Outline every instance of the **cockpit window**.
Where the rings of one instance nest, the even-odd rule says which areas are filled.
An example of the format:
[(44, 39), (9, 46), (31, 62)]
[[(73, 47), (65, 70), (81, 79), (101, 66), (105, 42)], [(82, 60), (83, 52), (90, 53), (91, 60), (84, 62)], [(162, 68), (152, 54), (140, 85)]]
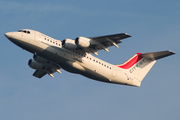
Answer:
[(22, 32), (30, 34), (30, 31), (22, 30), (18, 30), (18, 32)]
[(24, 30), (18, 30), (18, 32), (22, 32)]

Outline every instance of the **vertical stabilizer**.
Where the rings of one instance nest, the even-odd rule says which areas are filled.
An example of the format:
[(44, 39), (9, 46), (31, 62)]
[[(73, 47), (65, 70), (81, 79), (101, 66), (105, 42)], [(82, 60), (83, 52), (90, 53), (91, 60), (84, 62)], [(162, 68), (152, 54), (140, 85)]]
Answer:
[[(141, 82), (146, 75), (152, 67), (155, 64), (156, 60), (160, 59), (164, 57), (166, 57), (173, 54), (176, 54), (170, 51), (162, 51), (160, 52), (144, 53), (138, 53), (136, 54), (131, 58), (123, 64), (119, 65), (116, 65), (120, 68), (130, 77), (130, 79), (134, 80), (138, 80), (141, 84)], [(140, 87), (140, 84), (139, 85)]]

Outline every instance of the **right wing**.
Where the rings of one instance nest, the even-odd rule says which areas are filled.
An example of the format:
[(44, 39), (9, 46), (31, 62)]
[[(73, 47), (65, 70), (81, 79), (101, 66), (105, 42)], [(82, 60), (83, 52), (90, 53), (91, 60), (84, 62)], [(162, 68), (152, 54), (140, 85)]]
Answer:
[[(119, 48), (118, 44), (121, 43), (121, 40), (126, 38), (131, 37), (131, 36), (126, 33), (119, 33), (121, 34), (116, 34), (104, 36), (96, 37), (85, 38), (85, 39), (89, 39), (90, 41), (90, 46), (85, 48), (81, 48), (83, 47), (79, 48), (81, 49), (85, 52), (88, 53), (92, 53), (96, 55), (98, 55), (97, 51), (104, 49), (105, 51), (109, 52), (108, 47), (114, 46), (118, 48)], [(81, 38), (80, 36), (79, 38)]]

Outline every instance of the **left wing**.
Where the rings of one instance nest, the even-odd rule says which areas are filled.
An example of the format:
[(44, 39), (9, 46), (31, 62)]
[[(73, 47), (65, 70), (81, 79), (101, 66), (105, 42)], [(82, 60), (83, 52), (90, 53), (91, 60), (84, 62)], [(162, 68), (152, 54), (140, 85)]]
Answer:
[[(131, 37), (131, 36), (126, 33), (119, 33), (121, 34), (107, 35), (108, 36), (93, 37), (89, 38), (81, 37), (75, 38), (77, 39), (75, 41), (76, 45), (80, 46), (79, 49), (81, 49), (85, 52), (90, 53), (95, 53), (93, 54), (98, 55), (97, 51), (101, 50), (102, 49), (103, 49), (108, 52), (109, 52), (108, 47), (113, 46), (117, 47), (118, 48), (119, 48), (118, 44), (121, 43), (121, 40), (126, 38)], [(81, 44), (79, 43), (84, 42), (82, 41), (89, 42), (89, 46), (87, 47), (81, 47)]]
[(38, 78), (42, 78), (43, 76), (47, 74), (45, 71), (40, 70), (36, 70), (33, 75), (34, 76)]
[(38, 77), (36, 78), (41, 78), (47, 74), (51, 76), (52, 77), (54, 77), (53, 73), (57, 72), (60, 73), (61, 73), (61, 72), (60, 68), (61, 69), (60, 65), (54, 62), (39, 56), (35, 54), (33, 57), (33, 59), (30, 59), (28, 63), (29, 67), (30, 67), (36, 70), (33, 74), (33, 76)]

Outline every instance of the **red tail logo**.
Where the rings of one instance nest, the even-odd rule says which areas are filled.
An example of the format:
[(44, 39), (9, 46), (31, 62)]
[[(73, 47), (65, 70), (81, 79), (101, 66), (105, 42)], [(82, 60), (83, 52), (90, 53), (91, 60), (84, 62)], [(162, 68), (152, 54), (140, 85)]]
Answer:
[(129, 69), (130, 68), (144, 57), (140, 56), (141, 53), (138, 53), (129, 60), (123, 64), (118, 66), (119, 67), (125, 69)]

